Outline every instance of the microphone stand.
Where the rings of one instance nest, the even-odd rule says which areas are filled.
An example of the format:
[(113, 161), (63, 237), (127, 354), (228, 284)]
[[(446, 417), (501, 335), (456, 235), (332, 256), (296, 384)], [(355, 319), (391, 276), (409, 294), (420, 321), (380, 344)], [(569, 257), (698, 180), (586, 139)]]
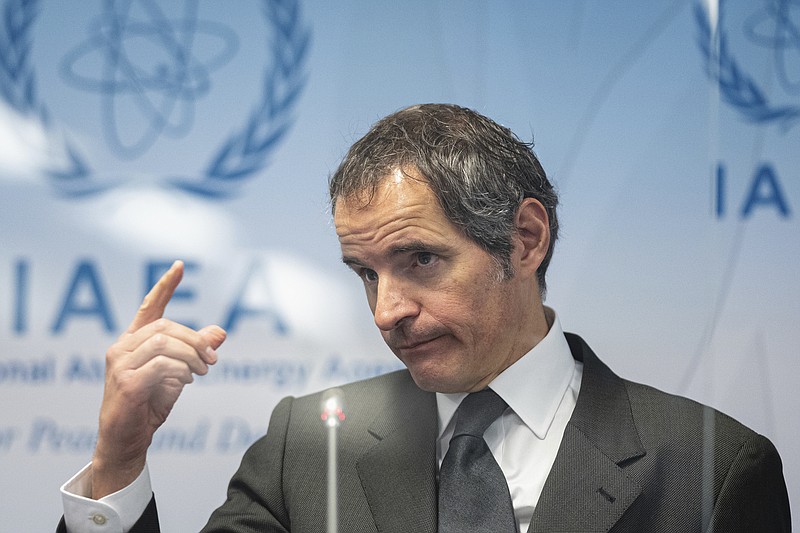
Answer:
[(322, 420), (328, 429), (327, 434), (327, 524), (326, 533), (338, 533), (338, 453), (337, 449), (338, 435), (338, 428), (345, 419), (343, 407), (343, 390), (335, 388), (324, 392), (322, 399)]

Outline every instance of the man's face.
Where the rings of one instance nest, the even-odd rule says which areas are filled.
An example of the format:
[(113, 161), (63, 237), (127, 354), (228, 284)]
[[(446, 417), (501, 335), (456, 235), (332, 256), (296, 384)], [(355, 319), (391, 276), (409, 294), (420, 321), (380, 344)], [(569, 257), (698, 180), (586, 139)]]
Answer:
[(416, 383), (423, 389), (441, 392), (462, 392), (482, 389), (497, 375), (530, 349), (537, 342), (530, 338), (529, 325), (521, 318), (529, 315), (536, 284), (519, 276), (503, 281), (499, 266), (492, 256), (467, 237), (446, 218), (427, 182), (414, 172), (397, 170), (382, 181), (370, 203), (364, 206), (363, 198), (338, 199), (334, 218), (344, 262), (362, 279), (372, 313), (386, 343), (410, 371)]

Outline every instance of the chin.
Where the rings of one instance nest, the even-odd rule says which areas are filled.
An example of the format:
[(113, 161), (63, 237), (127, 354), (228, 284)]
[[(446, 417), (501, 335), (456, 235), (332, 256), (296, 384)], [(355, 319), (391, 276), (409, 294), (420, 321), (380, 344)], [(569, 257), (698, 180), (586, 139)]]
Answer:
[(451, 393), (466, 392), (465, 386), (455, 380), (453, 376), (415, 370), (409, 366), (409, 370), (414, 381), (419, 388), (425, 391), (443, 393)]

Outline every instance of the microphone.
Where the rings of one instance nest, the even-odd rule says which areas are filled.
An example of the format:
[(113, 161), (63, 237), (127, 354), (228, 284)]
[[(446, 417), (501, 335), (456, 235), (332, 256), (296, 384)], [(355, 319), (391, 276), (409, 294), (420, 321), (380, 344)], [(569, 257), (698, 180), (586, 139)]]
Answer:
[(337, 449), (337, 429), (345, 419), (344, 408), (344, 392), (338, 388), (333, 388), (325, 391), (322, 396), (321, 403), (321, 420), (328, 429), (327, 482), (327, 533), (338, 533), (338, 493), (337, 488), (338, 472)]
[(344, 407), (344, 392), (339, 388), (332, 388), (325, 391), (322, 396), (321, 405), (322, 413), (321, 418), (327, 427), (338, 427), (345, 420)]

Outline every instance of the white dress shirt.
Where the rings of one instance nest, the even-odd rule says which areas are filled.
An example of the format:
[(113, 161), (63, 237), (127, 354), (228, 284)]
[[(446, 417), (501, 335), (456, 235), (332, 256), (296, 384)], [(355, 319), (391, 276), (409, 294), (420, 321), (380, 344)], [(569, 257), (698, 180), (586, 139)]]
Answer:
[[(535, 508), (556, 457), (565, 429), (574, 409), (580, 388), (583, 366), (573, 359), (558, 318), (551, 309), (546, 308), (548, 321), (551, 325), (546, 337), (529, 352), (501, 374), (489, 386), (510, 406), (485, 432), (484, 437), (491, 451), (505, 475), (511, 495), (518, 531), (527, 531)], [(437, 402), (440, 433), (437, 443), (437, 456), (440, 467), (454, 430), (453, 415), (466, 394), (437, 394)]]
[(61, 491), (65, 522), (70, 533), (124, 533), (130, 531), (144, 511), (152, 497), (152, 489), (147, 465), (134, 482), (122, 489), (99, 500), (91, 500), (92, 484), (92, 476), (90, 463), (63, 485)]
[[(505, 400), (509, 407), (486, 431), (484, 438), (506, 477), (512, 500), (519, 532), (527, 530), (544, 484), (554, 462), (565, 428), (574, 408), (581, 383), (582, 365), (573, 359), (557, 316), (551, 308), (545, 308), (550, 329), (543, 340), (494, 380), (489, 386)], [(152, 490), (147, 466), (132, 484), (99, 500), (91, 499), (91, 463), (83, 469), (61, 487), (65, 521), (70, 533), (126, 533), (132, 528), (152, 498)], [(465, 394), (437, 394), (439, 429), (437, 456), (439, 466), (447, 450), (453, 431), (452, 417)]]

